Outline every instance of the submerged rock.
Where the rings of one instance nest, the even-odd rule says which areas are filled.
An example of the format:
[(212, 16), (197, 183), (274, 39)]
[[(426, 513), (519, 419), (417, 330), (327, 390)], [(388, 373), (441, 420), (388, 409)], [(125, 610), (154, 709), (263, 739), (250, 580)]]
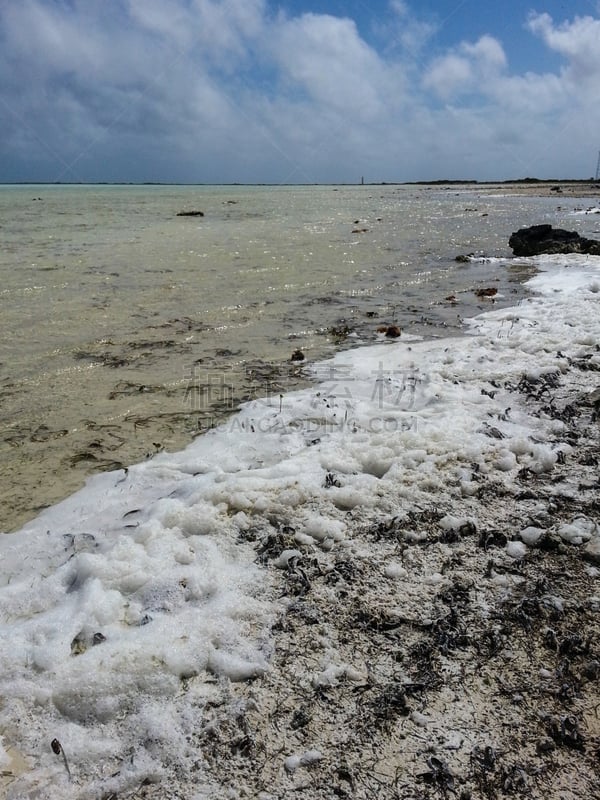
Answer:
[(490, 287), (486, 288), (482, 288), (475, 290), (476, 296), (481, 298), (488, 297), (494, 297), (498, 293), (498, 289), (494, 287)]
[(377, 333), (383, 334), (388, 338), (397, 338), (401, 336), (401, 328), (396, 325), (385, 325), (377, 327)]
[(515, 256), (520, 256), (524, 257), (543, 254), (555, 254), (576, 253), (600, 255), (600, 242), (580, 236), (577, 232), (560, 229), (555, 229), (549, 224), (540, 224), (521, 229), (511, 235), (509, 242)]

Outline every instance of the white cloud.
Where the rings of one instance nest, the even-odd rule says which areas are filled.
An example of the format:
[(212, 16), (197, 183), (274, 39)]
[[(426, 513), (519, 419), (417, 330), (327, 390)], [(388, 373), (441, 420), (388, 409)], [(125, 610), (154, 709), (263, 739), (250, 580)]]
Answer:
[(193, 30), (202, 48), (209, 49), (213, 55), (224, 53), (227, 58), (232, 54), (243, 55), (250, 41), (261, 34), (264, 24), (265, 0), (194, 0), (192, 7), (194, 15)]
[(387, 33), (388, 39), (395, 40), (399, 43), (401, 48), (410, 55), (415, 56), (420, 53), (427, 43), (435, 34), (438, 28), (437, 24), (430, 20), (416, 17), (404, 0), (391, 0), (390, 8), (394, 16), (391, 24), (391, 28)]
[(183, 48), (200, 47), (205, 54), (228, 56), (243, 54), (249, 41), (261, 33), (263, 25), (266, 5), (264, 0), (194, 0), (186, 2), (182, 0), (170, 0), (169, 4), (161, 0), (127, 0), (127, 8), (131, 18), (143, 28), (165, 41)]
[(496, 39), (489, 35), (483, 35), (476, 43), (472, 44), (466, 43), (462, 45), (462, 49), (466, 55), (470, 56), (478, 62), (484, 71), (501, 69), (505, 67), (507, 63), (506, 55), (501, 44)]
[(163, 39), (170, 40), (178, 46), (184, 48), (188, 48), (194, 40), (194, 16), (189, 8), (177, 2), (172, 2), (167, 5), (161, 0), (127, 0), (127, 7), (132, 20), (148, 31)]
[(105, 56), (107, 42), (104, 31), (88, 27), (84, 17), (74, 15), (70, 18), (59, 8), (47, 7), (34, 0), (24, 0), (22, 4), (10, 3), (2, 10), (3, 33), (9, 52), (25, 61), (26, 57), (33, 67), (62, 72), (94, 74), (101, 66)]
[(475, 43), (462, 42), (456, 53), (450, 53), (435, 60), (425, 73), (423, 81), (425, 88), (432, 90), (443, 99), (448, 99), (457, 94), (476, 90), (485, 92), (485, 87), (490, 81), (494, 81), (507, 64), (505, 53), (500, 43), (490, 35), (484, 35)]
[(352, 20), (325, 15), (306, 14), (290, 20), (284, 18), (278, 26), (272, 51), (281, 72), (286, 79), (288, 88), (292, 86), (300, 87), (322, 107), (367, 117), (375, 116), (383, 108), (383, 98), (388, 87), (388, 76), (385, 66), (377, 54), (360, 38), (355, 24)]
[(473, 71), (471, 61), (464, 57), (451, 54), (435, 60), (424, 76), (423, 84), (425, 88), (430, 89), (443, 99), (447, 99), (473, 84)]
[(518, 119), (523, 120), (532, 118), (541, 119), (552, 116), (556, 119), (556, 115), (564, 112), (571, 107), (574, 99), (572, 91), (561, 76), (552, 73), (542, 74), (529, 72), (522, 75), (508, 75), (497, 81), (489, 87), (490, 98), (502, 113), (516, 114), (521, 115)]
[(547, 46), (567, 58), (567, 65), (565, 69), (565, 76), (573, 81), (596, 82), (600, 81), (600, 19), (596, 19), (589, 16), (583, 17), (577, 17), (571, 22), (565, 22), (557, 27), (549, 14), (531, 14), (528, 21), (528, 27), (535, 34), (541, 37)]

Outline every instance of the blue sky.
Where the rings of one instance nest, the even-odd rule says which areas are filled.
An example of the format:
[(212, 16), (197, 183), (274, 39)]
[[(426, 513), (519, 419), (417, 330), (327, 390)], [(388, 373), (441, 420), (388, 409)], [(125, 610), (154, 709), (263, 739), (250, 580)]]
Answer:
[(504, 179), (529, 176), (587, 178), (594, 174), (600, 142), (600, 0), (549, 0), (489, 2), (485, 0), (281, 0), (2, 0), (0, 7), (0, 183), (12, 181), (314, 182), (399, 181), (445, 178)]

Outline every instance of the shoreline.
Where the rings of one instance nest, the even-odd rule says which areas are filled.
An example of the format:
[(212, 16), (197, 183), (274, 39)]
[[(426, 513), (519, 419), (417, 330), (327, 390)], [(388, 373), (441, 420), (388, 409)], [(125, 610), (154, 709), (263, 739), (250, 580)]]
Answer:
[(509, 195), (528, 197), (551, 197), (560, 202), (561, 196), (564, 200), (577, 198), (586, 199), (600, 199), (600, 181), (534, 181), (530, 182), (525, 180), (512, 182), (477, 182), (459, 181), (435, 182), (427, 184), (417, 183), (410, 183), (406, 185), (435, 190), (463, 192), (484, 191), (491, 196)]
[[(598, 382), (578, 347), (558, 354), (571, 362), (569, 368), (504, 383), (510, 399), (526, 408), (528, 414), (556, 424), (556, 442), (568, 442), (552, 467), (542, 472), (523, 467), (510, 485), (493, 474), (479, 474), (474, 495), (432, 497), (428, 504), (401, 500), (396, 514), (350, 513), (352, 558), (339, 547), (329, 552), (299, 545), (293, 530), (284, 526), (261, 539), (260, 552), (288, 606), (275, 625), (276, 648), (271, 670), (248, 687), (235, 686), (234, 702), (245, 711), (235, 720), (220, 718), (217, 737), (206, 742), (210, 770), (224, 788), (220, 796), (283, 798), (298, 791), (312, 800), (334, 796), (355, 798), (500, 797), (511, 795), (568, 800), (600, 794), (596, 763), (600, 732), (597, 709), (600, 702), (600, 623), (597, 453), (600, 449)], [(281, 552), (291, 547), (301, 551), (295, 564), (284, 573), (273, 567)], [(597, 531), (588, 542), (584, 522)]]
[[(415, 245), (383, 253), (385, 238), (394, 241), (393, 219), (398, 212), (396, 191), (391, 189), (373, 205), (369, 191), (348, 193), (356, 197), (357, 209), (344, 215), (344, 225), (335, 235), (303, 231), (304, 247), (317, 247), (315, 262), (339, 259), (328, 287), (328, 266), (310, 278), (315, 286), (322, 280), (323, 290), (308, 288), (302, 301), (303, 268), (281, 283), (273, 304), (270, 291), (244, 295), (241, 309), (237, 312), (235, 291), (223, 305), (225, 312), (199, 312), (193, 300), (185, 298), (168, 313), (169, 297), (156, 296), (159, 305), (146, 304), (141, 325), (127, 323), (127, 314), (111, 308), (120, 294), (119, 268), (88, 278), (96, 328), (93, 334), (68, 330), (63, 341), (56, 337), (47, 359), (34, 361), (34, 372), (25, 378), (19, 373), (16, 344), (9, 346), (5, 359), (4, 379), (7, 415), (2, 434), (4, 459), (2, 473), (6, 491), (2, 511), (4, 533), (17, 531), (40, 512), (80, 488), (92, 473), (133, 465), (160, 450), (178, 451), (206, 429), (213, 416), (220, 422), (236, 405), (284, 378), (285, 385), (301, 383), (287, 378), (294, 349), (301, 347), (309, 364), (354, 343), (374, 343), (378, 326), (391, 324), (428, 336), (442, 335), (459, 328), (461, 317), (474, 315), (483, 306), (473, 290), (491, 285), (506, 296), (495, 305), (510, 303), (521, 294), (519, 266), (495, 268), (493, 260), (456, 265), (456, 256), (483, 247), (477, 253), (503, 253), (507, 243), (502, 235), (502, 249), (477, 242), (491, 221), (485, 214), (463, 208), (475, 204), (472, 197), (444, 198), (461, 213), (456, 226), (461, 245), (446, 244), (435, 264), (434, 248), (421, 255)], [(269, 257), (251, 250), (227, 261), (236, 269), (237, 260), (269, 264)], [(221, 215), (240, 214), (241, 206), (227, 204), (228, 191), (213, 204)], [(286, 302), (286, 284), (296, 282), (299, 301)], [(370, 232), (352, 233), (356, 217), (367, 220)], [(43, 332), (53, 336), (52, 324), (27, 333), (43, 341)], [(33, 283), (57, 280), (31, 269)], [(49, 307), (60, 298), (61, 289), (48, 290)], [(43, 316), (47, 312), (33, 300), (27, 311)], [(118, 332), (108, 333), (103, 327), (113, 315)], [(324, 253), (323, 239), (330, 236), (336, 250)], [(78, 299), (70, 307), (75, 318), (81, 305)], [(438, 193), (428, 197), (429, 206), (438, 205)], [(246, 347), (243, 341), (248, 332), (254, 345)], [(221, 400), (225, 382), (233, 387)], [(85, 305), (88, 291), (77, 294)], [(484, 199), (485, 208), (498, 204)], [(380, 288), (390, 284), (389, 296)], [(90, 258), (95, 262), (94, 248), (90, 247)], [(279, 302), (281, 314), (273, 312)], [(50, 384), (48, 394), (40, 388)]]
[[(490, 311), (471, 322), (476, 335), (460, 355), (453, 340), (386, 345), (338, 354), (319, 391), (299, 392), (268, 408), (250, 404), (237, 416), (241, 442), (227, 445), (216, 433), (180, 460), (164, 455), (109, 489), (109, 476), (96, 482), (106, 500), (107, 548), (121, 518), (140, 531), (125, 531), (121, 538), (160, 547), (161, 583), (170, 575), (166, 536), (175, 537), (178, 585), (190, 561), (181, 548), (218, 538), (222, 546), (258, 560), (263, 578), (254, 591), (273, 608), (268, 619), (245, 612), (246, 624), (265, 649), (269, 667), (235, 664), (224, 671), (191, 672), (178, 642), (161, 644), (182, 674), (180, 692), (165, 701), (168, 720), (197, 708), (201, 715), (184, 744), (178, 729), (155, 727), (154, 757), (164, 762), (164, 775), (154, 763), (101, 779), (105, 758), (95, 768), (84, 749), (72, 763), (74, 775), (95, 775), (103, 789), (148, 798), (177, 798), (198, 790), (194, 778), (179, 776), (178, 756), (200, 771), (209, 798), (283, 798), (298, 790), (311, 800), (339, 797), (500, 797), (507, 793), (566, 800), (599, 793), (595, 764), (600, 732), (595, 710), (600, 702), (599, 610), (600, 542), (597, 493), (598, 405), (595, 298), (598, 290), (598, 260), (568, 258), (572, 266), (545, 280), (544, 301), (536, 294), (516, 308)], [(373, 366), (379, 360), (381, 375), (415, 361), (428, 367), (411, 398), (384, 406), (388, 420), (419, 416), (421, 429), (396, 428), (397, 451), (388, 453), (392, 435), (366, 435), (365, 423), (378, 406), (372, 394)], [(91, 489), (40, 520), (28, 559), (50, 546), (49, 532), (85, 531)], [(173, 475), (157, 497), (163, 512), (131, 510), (139, 484), (147, 492), (153, 472)], [(302, 421), (334, 430), (351, 400), (356, 431), (303, 443)], [(105, 621), (106, 644), (54, 668), (69, 685), (68, 670), (91, 668), (120, 633)], [(53, 755), (43, 753), (37, 775), (52, 779), (61, 797), (84, 797), (74, 785), (69, 792)], [(253, 420), (287, 421), (285, 437), (274, 427), (264, 452), (253, 455)], [(564, 344), (553, 306), (565, 291), (586, 293), (575, 315), (563, 305)], [(226, 528), (213, 530), (203, 519), (209, 502), (220, 506)], [(105, 550), (77, 555), (88, 574)], [(161, 618), (150, 625), (120, 632), (137, 643)], [(339, 383), (344, 364), (352, 366), (351, 394)], [(211, 484), (209, 465), (218, 452), (220, 472)], [(396, 388), (404, 388), (404, 371), (397, 373)], [(68, 714), (77, 719), (77, 695)], [(441, 391), (448, 408), (436, 405)]]

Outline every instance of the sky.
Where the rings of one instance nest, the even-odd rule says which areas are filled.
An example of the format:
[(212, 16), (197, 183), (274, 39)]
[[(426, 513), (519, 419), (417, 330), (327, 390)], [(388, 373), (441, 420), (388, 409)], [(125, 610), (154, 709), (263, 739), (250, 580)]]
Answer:
[(0, 0), (0, 182), (339, 183), (449, 179), (503, 180), (524, 177), (585, 179), (595, 175), (600, 143), (600, 0), (348, 0)]

